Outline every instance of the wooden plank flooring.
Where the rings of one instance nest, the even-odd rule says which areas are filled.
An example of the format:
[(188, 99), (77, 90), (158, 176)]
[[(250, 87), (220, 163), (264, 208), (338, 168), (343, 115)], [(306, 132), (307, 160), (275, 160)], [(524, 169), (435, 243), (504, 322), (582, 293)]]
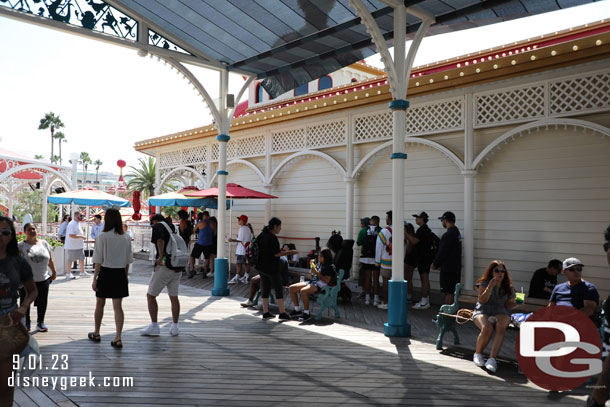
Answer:
[[(212, 279), (184, 278), (180, 297), (182, 309), (179, 337), (169, 337), (170, 305), (166, 294), (159, 296), (159, 318), (162, 329), (161, 337), (141, 337), (138, 331), (149, 322), (145, 294), (151, 269), (145, 261), (137, 260), (130, 280), (130, 296), (124, 301), (125, 321), (123, 350), (111, 348), (115, 323), (111, 305), (107, 303), (102, 329), (102, 343), (93, 343), (86, 338), (93, 325), (94, 296), (90, 277), (71, 281), (59, 280), (51, 285), (47, 322), (50, 332), (34, 334), (41, 347), (44, 368), (50, 365), (52, 354), (68, 355), (68, 369), (64, 371), (44, 370), (35, 373), (36, 377), (95, 376), (97, 387), (20, 387), (16, 393), (15, 406), (255, 406), (312, 405), (505, 406), (581, 406), (588, 390), (584, 388), (559, 395), (552, 395), (533, 386), (518, 371), (507, 350), (506, 361), (500, 361), (498, 374), (491, 375), (473, 365), (470, 333), (477, 335), (473, 327), (461, 328), (464, 348), (451, 348), (439, 353), (434, 346), (436, 327), (430, 320), (435, 313), (434, 309), (409, 313), (413, 338), (387, 338), (381, 331), (386, 314), (357, 300), (341, 305), (341, 319), (324, 318), (320, 323), (301, 324), (296, 321), (261, 320), (259, 311), (241, 308), (239, 304), (247, 294), (248, 286), (241, 284), (232, 288), (230, 297), (210, 297)], [(101, 387), (103, 377), (133, 377), (134, 386)]]

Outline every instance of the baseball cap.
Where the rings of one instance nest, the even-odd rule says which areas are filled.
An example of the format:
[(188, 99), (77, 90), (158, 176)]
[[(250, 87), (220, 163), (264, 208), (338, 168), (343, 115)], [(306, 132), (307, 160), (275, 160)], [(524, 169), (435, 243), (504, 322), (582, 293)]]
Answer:
[(456, 218), (454, 213), (449, 211), (446, 211), (442, 216), (437, 219), (442, 220), (444, 219), (450, 222), (455, 222)]
[(422, 211), (420, 214), (413, 214), (412, 216), (416, 218), (423, 218), (424, 220), (428, 220), (429, 217), (427, 213)]
[(392, 219), (392, 210), (386, 212), (387, 218), (388, 216), (391, 220)]
[(236, 219), (246, 222), (248, 221), (248, 217), (247, 216), (242, 214), (243, 215), (241, 215)]
[(583, 263), (578, 259), (574, 257), (572, 257), (564, 260), (562, 264), (563, 269), (567, 269), (573, 266), (574, 266), (578, 265), (583, 266)]
[(365, 225), (369, 225), (370, 223), (370, 218), (368, 217), (364, 217), (360, 219), (361, 223), (363, 223)]

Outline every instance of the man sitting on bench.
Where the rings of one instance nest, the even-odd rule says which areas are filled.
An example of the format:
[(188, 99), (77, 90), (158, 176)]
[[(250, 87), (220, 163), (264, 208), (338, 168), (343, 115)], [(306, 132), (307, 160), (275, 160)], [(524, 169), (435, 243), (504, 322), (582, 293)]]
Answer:
[(567, 276), (568, 281), (564, 283), (556, 285), (551, 294), (549, 306), (562, 305), (572, 307), (581, 311), (586, 315), (590, 317), (594, 313), (599, 301), (599, 294), (595, 286), (591, 283), (582, 279), (583, 265), (579, 259), (572, 257), (563, 261), (562, 268), (562, 272)]

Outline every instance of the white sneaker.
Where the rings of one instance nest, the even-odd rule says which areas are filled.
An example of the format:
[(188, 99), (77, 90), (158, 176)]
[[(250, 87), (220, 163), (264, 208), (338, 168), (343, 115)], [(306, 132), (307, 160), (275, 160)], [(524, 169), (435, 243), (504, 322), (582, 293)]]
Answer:
[(66, 274), (65, 279), (68, 280), (73, 280), (78, 278), (72, 274)]
[(379, 303), (377, 306), (377, 308), (383, 310), (387, 310), (388, 308), (388, 304)]
[(250, 307), (252, 307), (256, 305), (253, 301), (249, 300), (248, 301), (240, 304), (241, 306), (245, 308)]
[(154, 325), (151, 323), (145, 328), (141, 330), (140, 331), (140, 335), (145, 336), (159, 336), (160, 334), (160, 328), (158, 325)]
[(370, 295), (367, 294), (365, 297), (365, 305), (370, 305)]
[(172, 323), (169, 332), (171, 336), (177, 336), (179, 335), (179, 331), (178, 324), (174, 323)]
[(208, 277), (213, 277), (214, 275), (214, 273), (210, 271), (211, 272), (209, 272), (205, 275)]
[(242, 283), (247, 284), (248, 282), (248, 277), (246, 276), (243, 277), (238, 280)]
[(239, 275), (235, 275), (228, 283), (230, 285), (234, 285), (238, 283), (239, 281)]
[(429, 302), (425, 302), (425, 303), (420, 301), (414, 305), (413, 305), (412, 309), (421, 310), (430, 308), (430, 306)]
[(495, 373), (497, 369), (497, 366), (495, 358), (490, 358), (486, 361), (485, 366), (485, 368), (489, 371), (493, 373)]
[(473, 359), (474, 364), (478, 367), (481, 367), (485, 365), (485, 362), (483, 357), (482, 354), (478, 353), (475, 353)]

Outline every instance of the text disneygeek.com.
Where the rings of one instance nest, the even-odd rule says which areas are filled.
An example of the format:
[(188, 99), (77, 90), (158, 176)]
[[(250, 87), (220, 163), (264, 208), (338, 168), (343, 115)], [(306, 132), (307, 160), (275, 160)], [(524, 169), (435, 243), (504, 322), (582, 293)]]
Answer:
[(93, 376), (91, 372), (86, 376), (22, 376), (18, 373), (14, 372), (8, 379), (8, 386), (16, 388), (26, 388), (30, 387), (43, 388), (51, 388), (54, 390), (60, 390), (64, 391), (69, 388), (82, 387), (133, 387), (134, 384), (133, 377), (125, 377), (109, 376), (99, 377)]

